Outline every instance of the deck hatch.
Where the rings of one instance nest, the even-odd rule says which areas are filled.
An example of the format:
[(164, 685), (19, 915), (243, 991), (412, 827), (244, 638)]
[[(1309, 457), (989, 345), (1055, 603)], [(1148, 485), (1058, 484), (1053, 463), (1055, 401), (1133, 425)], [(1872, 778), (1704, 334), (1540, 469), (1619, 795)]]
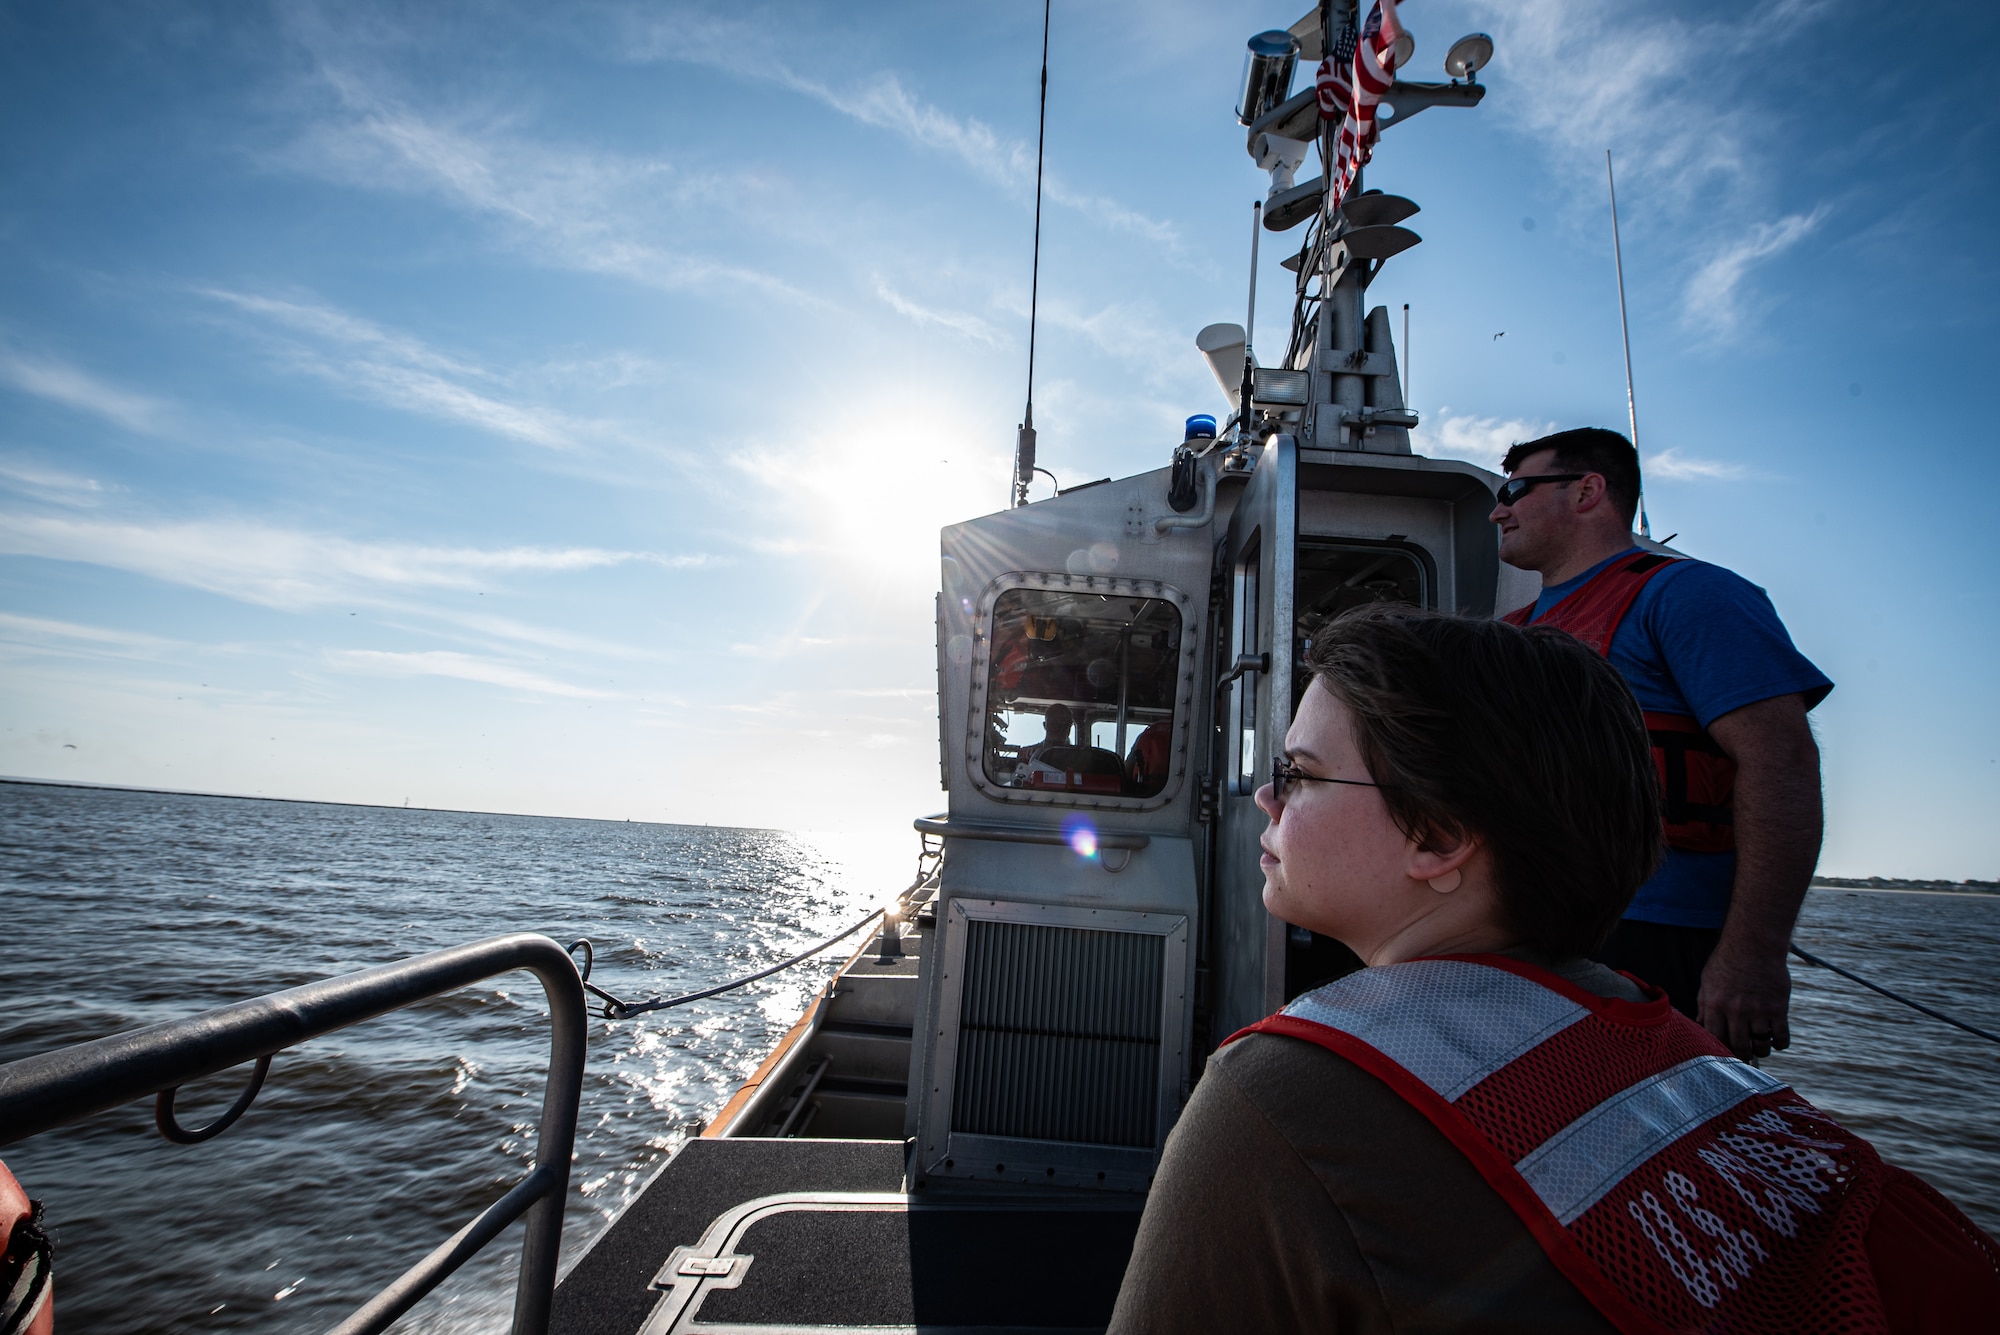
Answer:
[(974, 920), (968, 922), (951, 1126), (958, 1133), (1151, 1149), (1156, 1138), (1165, 940), (1159, 934), (1085, 929), (1029, 923)]

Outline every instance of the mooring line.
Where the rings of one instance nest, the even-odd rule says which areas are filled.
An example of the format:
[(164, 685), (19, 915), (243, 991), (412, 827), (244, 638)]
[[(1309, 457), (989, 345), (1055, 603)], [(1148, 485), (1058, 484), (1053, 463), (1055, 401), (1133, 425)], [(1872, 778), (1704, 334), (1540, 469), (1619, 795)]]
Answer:
[(628, 1003), (588, 980), (594, 953), (587, 937), (572, 943), (568, 949), (573, 958), (580, 946), (585, 951), (585, 961), (580, 970), (584, 988), (606, 1003), (603, 1012), (604, 1018), (617, 1019), (680, 1006), (731, 991), (799, 964), (858, 932), (884, 912), (879, 906), (846, 929), (785, 960), (758, 971), (703, 990), (671, 998), (658, 998)]
[(1962, 1021), (1942, 1012), (1900, 995), (1803, 949), (1795, 941), (1790, 944), (1791, 952), (1812, 965), (1824, 968), (1923, 1014), (1991, 1042), (2000, 1043), (2000, 1036)]

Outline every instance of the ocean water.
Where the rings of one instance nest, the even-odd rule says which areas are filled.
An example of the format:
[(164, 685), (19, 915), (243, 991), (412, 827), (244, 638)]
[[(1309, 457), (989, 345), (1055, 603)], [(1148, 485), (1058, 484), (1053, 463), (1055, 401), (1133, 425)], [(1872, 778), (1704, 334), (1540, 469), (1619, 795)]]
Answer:
[[(0, 1062), (465, 941), (524, 929), (595, 942), (595, 981), (627, 997), (680, 994), (754, 971), (848, 925), (908, 879), (916, 857), (882, 868), (869, 847), (766, 831), (368, 808), (0, 784), (0, 914), (8, 961), (0, 970)], [(67, 1331), (324, 1331), (522, 1178), (532, 1156), (549, 1045), (545, 998), (534, 976), (517, 972), (278, 1053), (258, 1102), (232, 1130), (201, 1146), (170, 1145), (152, 1129), (152, 1099), (0, 1150), (32, 1195), (46, 1200), (59, 1241), (58, 1310)], [(713, 1115), (852, 946), (732, 994), (630, 1022), (593, 1019), (563, 1253), (572, 1259), (668, 1153)], [(423, 1303), (398, 1329), (438, 1332), (505, 1330), (518, 1255), (516, 1227)], [(201, 1126), (236, 1097), (240, 1072), (189, 1085), (176, 1102), (183, 1125)]]
[[(769, 964), (850, 922), (906, 882), (913, 860), (873, 845), (763, 831), (363, 808), (0, 783), (1, 1062), (478, 937), (525, 929), (597, 943), (596, 980), (627, 996), (694, 990)], [(235, 1128), (203, 1146), (171, 1146), (153, 1132), (151, 1099), (0, 1151), (35, 1196), (46, 1199), (59, 1240), (58, 1303), (64, 1329), (102, 1332), (326, 1329), (520, 1178), (532, 1154), (548, 1035), (540, 985), (517, 973), (279, 1053), (259, 1101)], [(1796, 966), (1794, 1047), (1768, 1067), (1944, 1191), (1991, 1231), (2000, 1232), (2000, 1052), (1824, 972)], [(698, 1130), (785, 1029), (845, 951), (715, 1000), (633, 1021), (593, 1020), (563, 1254), (572, 1259), (681, 1141)], [(1991, 974), (2000, 957), (2000, 897), (1815, 891), (1796, 935), (1807, 948), (1992, 1030), (2000, 1027)], [(426, 1301), (398, 1328), (431, 1332), (505, 1330), (517, 1251), (499, 1242)], [(230, 1073), (182, 1091), (181, 1120), (197, 1126), (234, 1097), (240, 1077)]]

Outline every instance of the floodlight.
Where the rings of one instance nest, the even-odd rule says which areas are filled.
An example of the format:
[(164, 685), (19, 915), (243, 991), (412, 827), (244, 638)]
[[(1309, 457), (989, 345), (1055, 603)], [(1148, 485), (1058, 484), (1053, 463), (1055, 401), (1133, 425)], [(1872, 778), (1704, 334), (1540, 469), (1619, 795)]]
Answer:
[(1445, 71), (1455, 79), (1461, 78), (1476, 82), (1477, 72), (1491, 61), (1494, 51), (1493, 41), (1487, 34), (1473, 33), (1458, 39), (1448, 50), (1444, 63)]
[(1405, 67), (1413, 55), (1415, 47), (1414, 35), (1405, 30), (1398, 37), (1392, 47), (1394, 67), (1397, 71)]
[(1302, 407), (1309, 401), (1310, 383), (1310, 371), (1258, 367), (1253, 372), (1253, 399), (1258, 406), (1275, 407)]

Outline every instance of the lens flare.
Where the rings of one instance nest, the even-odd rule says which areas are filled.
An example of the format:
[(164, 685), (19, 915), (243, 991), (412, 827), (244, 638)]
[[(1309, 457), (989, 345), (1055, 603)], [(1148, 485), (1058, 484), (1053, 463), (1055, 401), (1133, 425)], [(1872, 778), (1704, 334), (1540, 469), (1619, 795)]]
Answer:
[(1065, 819), (1063, 828), (1066, 840), (1074, 852), (1085, 859), (1095, 859), (1098, 853), (1098, 834), (1088, 818), (1080, 814), (1073, 814)]

